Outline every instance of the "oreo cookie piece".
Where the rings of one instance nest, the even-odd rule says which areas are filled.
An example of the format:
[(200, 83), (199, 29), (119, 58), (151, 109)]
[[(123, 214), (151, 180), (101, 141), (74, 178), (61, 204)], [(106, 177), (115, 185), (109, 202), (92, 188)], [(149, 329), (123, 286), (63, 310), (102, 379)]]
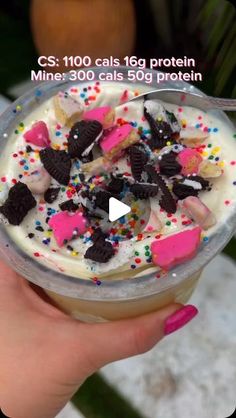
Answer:
[(160, 207), (166, 211), (168, 213), (172, 214), (176, 213), (177, 207), (176, 201), (175, 200), (172, 194), (166, 184), (166, 183), (163, 178), (160, 174), (157, 174), (157, 182), (161, 190), (161, 197), (159, 201)]
[(130, 190), (133, 195), (137, 198), (143, 200), (143, 199), (147, 199), (151, 197), (155, 197), (157, 195), (158, 191), (158, 186), (155, 184), (148, 184), (136, 183), (132, 185), (131, 184)]
[[(150, 164), (147, 164), (145, 167), (144, 173), (143, 173), (142, 177), (145, 177), (148, 179), (148, 182), (153, 183), (158, 185), (158, 174), (154, 167)], [(145, 173), (145, 176), (144, 175)]]
[(20, 225), (24, 218), (30, 210), (36, 206), (36, 201), (28, 187), (24, 183), (18, 182), (9, 190), (8, 198), (2, 206), (0, 206), (0, 211), (8, 221), (12, 225)]
[(98, 241), (105, 241), (106, 237), (107, 239), (107, 234), (104, 233), (101, 229), (102, 228), (96, 228), (93, 234), (92, 234), (91, 238), (94, 244), (95, 243)]
[(176, 212), (177, 208), (177, 206), (175, 200), (174, 200), (172, 195), (168, 193), (163, 193), (159, 201), (159, 204), (161, 208), (165, 210), (168, 214), (173, 214)]
[(177, 158), (177, 154), (170, 152), (170, 153), (162, 155), (161, 160), (159, 160), (159, 165), (160, 173), (165, 176), (170, 177), (174, 176), (180, 173), (182, 168), (182, 167), (178, 162), (176, 158)]
[(91, 193), (87, 190), (83, 190), (78, 193), (79, 202), (81, 205), (87, 218), (95, 217), (94, 216), (94, 214), (95, 204), (92, 198), (93, 198), (92, 193)]
[(96, 203), (96, 194), (95, 192), (91, 192), (87, 190), (82, 190), (78, 195), (80, 204), (82, 205), (85, 214), (88, 219), (99, 218), (97, 219), (102, 219), (107, 216), (107, 212), (103, 211), (105, 210), (100, 209)]
[(44, 200), (48, 203), (50, 204), (54, 202), (57, 198), (60, 191), (60, 187), (56, 188), (49, 188), (44, 194)]
[(89, 259), (93, 261), (101, 263), (105, 263), (109, 261), (112, 257), (114, 254), (114, 249), (111, 243), (107, 241), (99, 239), (92, 246), (88, 248), (84, 256), (87, 259)]
[(79, 158), (87, 157), (90, 153), (95, 143), (97, 143), (102, 135), (103, 131), (103, 127), (100, 122), (94, 120), (91, 121), (82, 121), (76, 122), (69, 132), (68, 143), (68, 152), (72, 158), (78, 157)]
[(202, 177), (197, 175), (195, 176), (192, 175), (187, 177), (188, 180), (192, 180), (192, 181), (200, 183), (202, 187), (202, 190), (206, 190), (210, 191), (211, 190), (210, 183), (210, 182)]
[(148, 160), (148, 157), (145, 152), (142, 146), (134, 145), (129, 148), (129, 151), (130, 159), (132, 175), (136, 181), (140, 181), (143, 170)]
[(111, 179), (111, 181), (109, 183), (107, 187), (109, 192), (113, 194), (114, 195), (120, 194), (123, 190), (125, 182), (124, 179), (118, 177), (114, 177), (112, 174)]
[(152, 166), (148, 165), (146, 168), (146, 170), (151, 178), (152, 178), (152, 181), (156, 183), (159, 187), (161, 192), (161, 197), (159, 201), (160, 207), (163, 209), (168, 213), (176, 213), (177, 208), (177, 204), (165, 181), (161, 175), (155, 171), (155, 170)]
[(190, 185), (186, 184), (183, 183), (183, 180), (180, 181), (176, 180), (173, 184), (173, 190), (172, 188), (173, 193), (177, 196), (179, 200), (182, 200), (189, 196), (198, 196), (199, 192), (202, 189), (196, 189)]
[(71, 161), (70, 157), (66, 151), (58, 150), (54, 150), (51, 148), (44, 148), (39, 153), (41, 161), (44, 167), (53, 178), (59, 183), (67, 186), (70, 180)]
[(151, 132), (151, 138), (148, 142), (148, 144), (152, 150), (156, 149), (160, 149), (166, 146), (168, 141), (171, 141), (172, 139), (173, 132), (170, 125), (165, 121), (164, 120), (158, 121), (156, 121), (150, 113), (149, 113), (144, 104), (144, 115), (150, 126)]
[(59, 206), (62, 211), (75, 212), (78, 210), (79, 206), (78, 204), (74, 203), (73, 199), (69, 199), (71, 200), (68, 200), (59, 204)]
[(109, 199), (114, 196), (108, 191), (104, 190), (100, 190), (96, 192), (95, 193), (95, 203), (97, 207), (105, 211), (105, 212), (109, 213)]

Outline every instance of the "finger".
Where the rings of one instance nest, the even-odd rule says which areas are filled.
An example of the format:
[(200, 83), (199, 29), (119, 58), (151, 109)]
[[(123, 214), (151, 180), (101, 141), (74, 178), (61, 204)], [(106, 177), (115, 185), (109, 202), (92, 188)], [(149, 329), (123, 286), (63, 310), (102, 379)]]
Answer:
[(168, 318), (183, 306), (179, 304), (173, 304), (156, 312), (144, 315), (136, 318), (111, 322), (102, 324), (79, 324), (79, 339), (83, 336), (85, 343), (85, 347), (91, 367), (91, 373), (108, 363), (125, 358), (143, 353), (149, 350), (158, 342), (163, 338), (165, 323)]
[(17, 312), (17, 316), (21, 310), (25, 315), (26, 309), (27, 309), (42, 315), (49, 315), (54, 318), (65, 319), (69, 320), (69, 317), (57, 308), (58, 307), (53, 306), (50, 300), (41, 288), (31, 285), (27, 280), (22, 277), (1, 260), (0, 261), (0, 286), (1, 290), (0, 295), (0, 309), (8, 312), (11, 305), (11, 313), (13, 314)]
[(18, 276), (16, 272), (11, 269), (11, 267), (6, 264), (5, 263), (4, 261), (0, 259), (0, 281), (1, 287), (4, 286), (13, 287), (18, 286)]

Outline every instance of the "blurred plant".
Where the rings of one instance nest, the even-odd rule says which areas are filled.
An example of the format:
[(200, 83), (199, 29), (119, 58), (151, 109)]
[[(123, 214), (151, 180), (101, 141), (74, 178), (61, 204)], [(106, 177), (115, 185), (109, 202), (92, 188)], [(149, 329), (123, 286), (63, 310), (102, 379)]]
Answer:
[(194, 55), (197, 60), (197, 64), (206, 75), (209, 92), (216, 95), (225, 94), (231, 94), (233, 98), (236, 94), (236, 88), (233, 74), (236, 67), (236, 9), (233, 1), (221, 0), (150, 0), (157, 34), (165, 48), (159, 48), (159, 53), (166, 54), (169, 52), (176, 55), (176, 51), (181, 51), (182, 56), (184, 51), (188, 54)]
[[(236, 8), (227, 1), (217, 0), (207, 0), (204, 5), (200, 13), (200, 24), (204, 30), (208, 30), (208, 38), (206, 43), (207, 59), (213, 60), (215, 56), (216, 81), (215, 94), (217, 95), (221, 93), (227, 82), (235, 70), (236, 68)], [(233, 86), (232, 97), (236, 95), (236, 85)]]

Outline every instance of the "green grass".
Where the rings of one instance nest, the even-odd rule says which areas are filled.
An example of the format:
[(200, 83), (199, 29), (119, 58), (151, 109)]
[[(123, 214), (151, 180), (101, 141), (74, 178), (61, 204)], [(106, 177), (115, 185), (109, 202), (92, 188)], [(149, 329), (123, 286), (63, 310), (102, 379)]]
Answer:
[(127, 400), (120, 394), (98, 374), (96, 373), (86, 380), (86, 381), (79, 390), (72, 400), (73, 404), (84, 414), (86, 418), (143, 418), (138, 411), (131, 406), (128, 400)]

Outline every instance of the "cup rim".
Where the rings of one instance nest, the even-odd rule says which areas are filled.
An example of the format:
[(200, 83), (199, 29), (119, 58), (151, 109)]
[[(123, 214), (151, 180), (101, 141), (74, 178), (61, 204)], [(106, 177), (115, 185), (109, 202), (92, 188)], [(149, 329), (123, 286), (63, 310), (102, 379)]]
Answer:
[[(8, 264), (34, 284), (61, 295), (83, 300), (97, 302), (115, 302), (130, 301), (144, 298), (164, 292), (177, 286), (186, 280), (191, 278), (194, 274), (201, 270), (215, 255), (221, 251), (233, 235), (236, 227), (236, 211), (231, 214), (227, 219), (227, 223), (220, 223), (216, 231), (210, 235), (207, 244), (201, 243), (200, 247), (196, 256), (192, 259), (177, 266), (168, 272), (163, 280), (157, 280), (156, 275), (152, 273), (144, 274), (140, 277), (136, 277), (125, 279), (103, 280), (100, 286), (95, 285), (93, 281), (88, 279), (82, 279), (65, 274), (49, 268), (32, 257), (25, 252), (15, 243), (7, 232), (7, 228), (0, 224), (0, 252)], [(24, 107), (41, 103), (54, 95), (62, 88), (66, 89), (73, 85), (79, 85), (79, 82), (69, 81), (69, 72), (67, 74), (64, 81), (49, 81), (41, 83), (27, 92), (11, 104), (3, 113), (0, 117), (0, 141), (4, 141), (3, 134), (12, 126), (17, 122), (17, 116), (14, 112), (17, 106), (21, 106), (24, 114)], [(166, 86), (176, 88), (181, 88), (186, 91), (194, 92), (206, 96), (203, 92), (194, 86), (186, 82), (181, 81), (173, 82), (168, 81), (167, 83), (162, 83), (161, 87)], [(103, 72), (115, 71), (113, 67), (90, 67), (79, 69), (87, 72), (90, 70), (94, 71), (97, 76), (102, 68)], [(232, 126), (232, 124), (223, 111), (211, 111), (221, 119)], [(124, 76), (132, 67), (121, 66), (114, 68), (122, 72)], [(144, 86), (144, 83), (132, 83), (125, 79), (122, 83), (138, 86)], [(142, 71), (157, 74), (158, 70), (144, 69)], [(38, 97), (37, 92), (41, 92), (43, 100)], [(153, 83), (150, 87), (158, 88), (158, 85)], [(81, 85), (86, 84), (86, 82), (82, 82)], [(28, 110), (25, 115), (29, 114)], [(50, 95), (46, 93), (50, 91)]]

